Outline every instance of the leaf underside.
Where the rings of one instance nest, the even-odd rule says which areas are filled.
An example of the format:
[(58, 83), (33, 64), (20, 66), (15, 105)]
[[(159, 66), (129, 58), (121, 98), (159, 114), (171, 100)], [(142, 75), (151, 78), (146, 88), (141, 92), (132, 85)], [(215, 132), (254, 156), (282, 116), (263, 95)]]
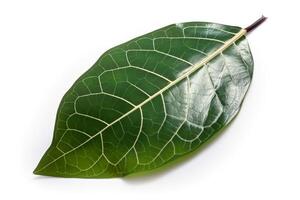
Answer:
[(228, 124), (238, 112), (251, 81), (253, 69), (253, 62), (250, 50), (245, 36), (236, 37), (242, 29), (238, 27), (202, 22), (188, 22), (190, 23), (173, 24), (137, 38), (113, 48), (104, 53), (94, 65), (78, 79), (64, 96), (58, 110), (52, 144), (42, 158), (34, 172), (36, 174), (52, 176), (92, 178), (118, 177), (133, 173), (149, 170), (159, 167), (196, 149), (203, 144), (217, 132)]

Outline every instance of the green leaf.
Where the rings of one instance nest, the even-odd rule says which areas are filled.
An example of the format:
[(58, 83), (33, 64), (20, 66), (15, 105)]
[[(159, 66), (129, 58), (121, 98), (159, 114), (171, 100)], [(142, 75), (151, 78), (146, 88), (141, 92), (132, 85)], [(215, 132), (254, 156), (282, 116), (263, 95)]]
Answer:
[(80, 77), (63, 97), (58, 110), (52, 144), (42, 158), (34, 172), (35, 174), (65, 177), (118, 177), (138, 172), (154, 169), (185, 155), (195, 150), (230, 122), (238, 112), (251, 81), (253, 69), (253, 62), (249, 47), (245, 37), (246, 30), (238, 27), (202, 22), (191, 22), (170, 25), (134, 39), (113, 48), (104, 53), (94, 65)]

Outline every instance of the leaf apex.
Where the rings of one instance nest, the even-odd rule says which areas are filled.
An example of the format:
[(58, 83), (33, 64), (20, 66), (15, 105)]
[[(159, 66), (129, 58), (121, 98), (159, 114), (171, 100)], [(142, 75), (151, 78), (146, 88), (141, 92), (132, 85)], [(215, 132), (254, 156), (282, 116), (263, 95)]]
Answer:
[(41, 175), (40, 170), (39, 172), (38, 167), (37, 167), (33, 170), (33, 174), (36, 175)]

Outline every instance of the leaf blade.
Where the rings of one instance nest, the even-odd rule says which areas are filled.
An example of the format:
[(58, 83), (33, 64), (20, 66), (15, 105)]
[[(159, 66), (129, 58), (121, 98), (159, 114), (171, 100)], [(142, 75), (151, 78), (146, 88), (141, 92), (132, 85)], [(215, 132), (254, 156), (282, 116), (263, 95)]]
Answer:
[[(228, 109), (226, 113), (228, 119), (221, 123), (223, 127), (235, 116), (251, 81), (252, 71), (247, 73), (242, 69), (234, 75), (244, 81), (238, 82), (238, 86), (242, 88), (238, 94), (231, 99), (227, 100), (228, 88), (233, 92), (233, 86), (229, 87), (227, 82), (218, 76), (222, 73), (229, 73), (226, 77), (234, 80), (235, 76), (231, 78), (229, 69), (225, 69), (226, 64), (222, 64), (225, 52), (237, 46), (243, 48), (248, 63), (252, 62), (251, 54), (244, 37), (245, 31), (241, 28), (215, 24), (198, 22), (173, 25), (160, 29), (152, 33), (137, 38), (114, 48), (104, 54), (95, 65), (77, 81), (63, 99), (58, 114), (53, 142), (36, 169), (34, 173), (55, 176), (78, 177), (112, 177), (155, 168), (175, 158), (169, 158), (173, 149), (172, 157), (176, 156), (176, 148), (185, 150), (185, 146), (189, 141), (191, 146), (198, 146), (205, 142), (205, 138), (199, 143), (199, 138), (206, 134), (210, 136), (220, 129), (216, 123), (224, 112), (223, 104), (230, 104), (229, 100), (236, 102), (235, 108)], [(76, 133), (89, 128), (86, 124), (96, 124), (92, 120), (100, 121), (105, 125), (89, 138), (91, 131), (83, 138), (77, 137), (74, 132), (67, 134), (72, 125)], [(87, 118), (85, 123), (79, 125), (78, 121), (70, 124), (59, 123), (60, 115), (66, 114), (68, 119), (62, 121), (68, 121), (71, 114), (62, 112), (62, 110), (78, 113)], [(232, 61), (232, 56), (241, 50), (231, 50), (227, 60)], [(94, 142), (98, 143), (98, 147), (89, 148)], [(191, 94), (191, 88), (197, 90), (198, 94)], [(204, 105), (199, 109), (196, 99)], [(78, 96), (86, 99), (83, 103), (78, 100)], [(61, 150), (56, 144), (61, 144), (66, 149)], [(104, 96), (89, 98), (90, 94)], [(174, 101), (174, 96), (179, 97), (181, 102)], [(100, 170), (102, 174), (96, 176), (95, 170)], [(215, 91), (213, 89), (219, 85), (224, 86)], [(209, 75), (209, 70), (215, 72), (214, 76)], [(190, 152), (193, 148), (189, 147), (184, 154)], [(209, 65), (216, 65), (215, 69), (211, 67), (203, 67)], [(206, 130), (206, 127), (212, 127), (216, 130)], [(59, 129), (67, 130), (60, 134)], [(69, 152), (66, 144), (71, 146)], [(180, 140), (186, 142), (181, 145)], [(211, 95), (213, 90), (216, 95)], [(184, 116), (179, 113), (184, 111)], [(213, 60), (217, 64), (211, 64)], [(236, 66), (232, 70), (236, 72)], [(101, 125), (93, 125), (99, 128)], [(102, 171), (105, 167), (106, 173)], [(147, 84), (142, 83), (147, 80)], [(138, 114), (133, 114), (139, 110)], [(101, 119), (104, 115), (106, 119)], [(87, 154), (86, 149), (90, 149)], [(236, 61), (232, 62), (242, 64)]]

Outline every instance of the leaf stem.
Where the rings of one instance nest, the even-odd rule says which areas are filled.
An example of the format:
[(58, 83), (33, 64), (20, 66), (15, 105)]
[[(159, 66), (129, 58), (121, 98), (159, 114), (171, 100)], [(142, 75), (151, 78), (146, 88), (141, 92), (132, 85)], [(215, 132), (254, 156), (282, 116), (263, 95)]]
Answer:
[(253, 23), (244, 29), (248, 32), (246, 33), (248, 33), (255, 29), (264, 22), (264, 21), (268, 18), (262, 15), (260, 18)]

